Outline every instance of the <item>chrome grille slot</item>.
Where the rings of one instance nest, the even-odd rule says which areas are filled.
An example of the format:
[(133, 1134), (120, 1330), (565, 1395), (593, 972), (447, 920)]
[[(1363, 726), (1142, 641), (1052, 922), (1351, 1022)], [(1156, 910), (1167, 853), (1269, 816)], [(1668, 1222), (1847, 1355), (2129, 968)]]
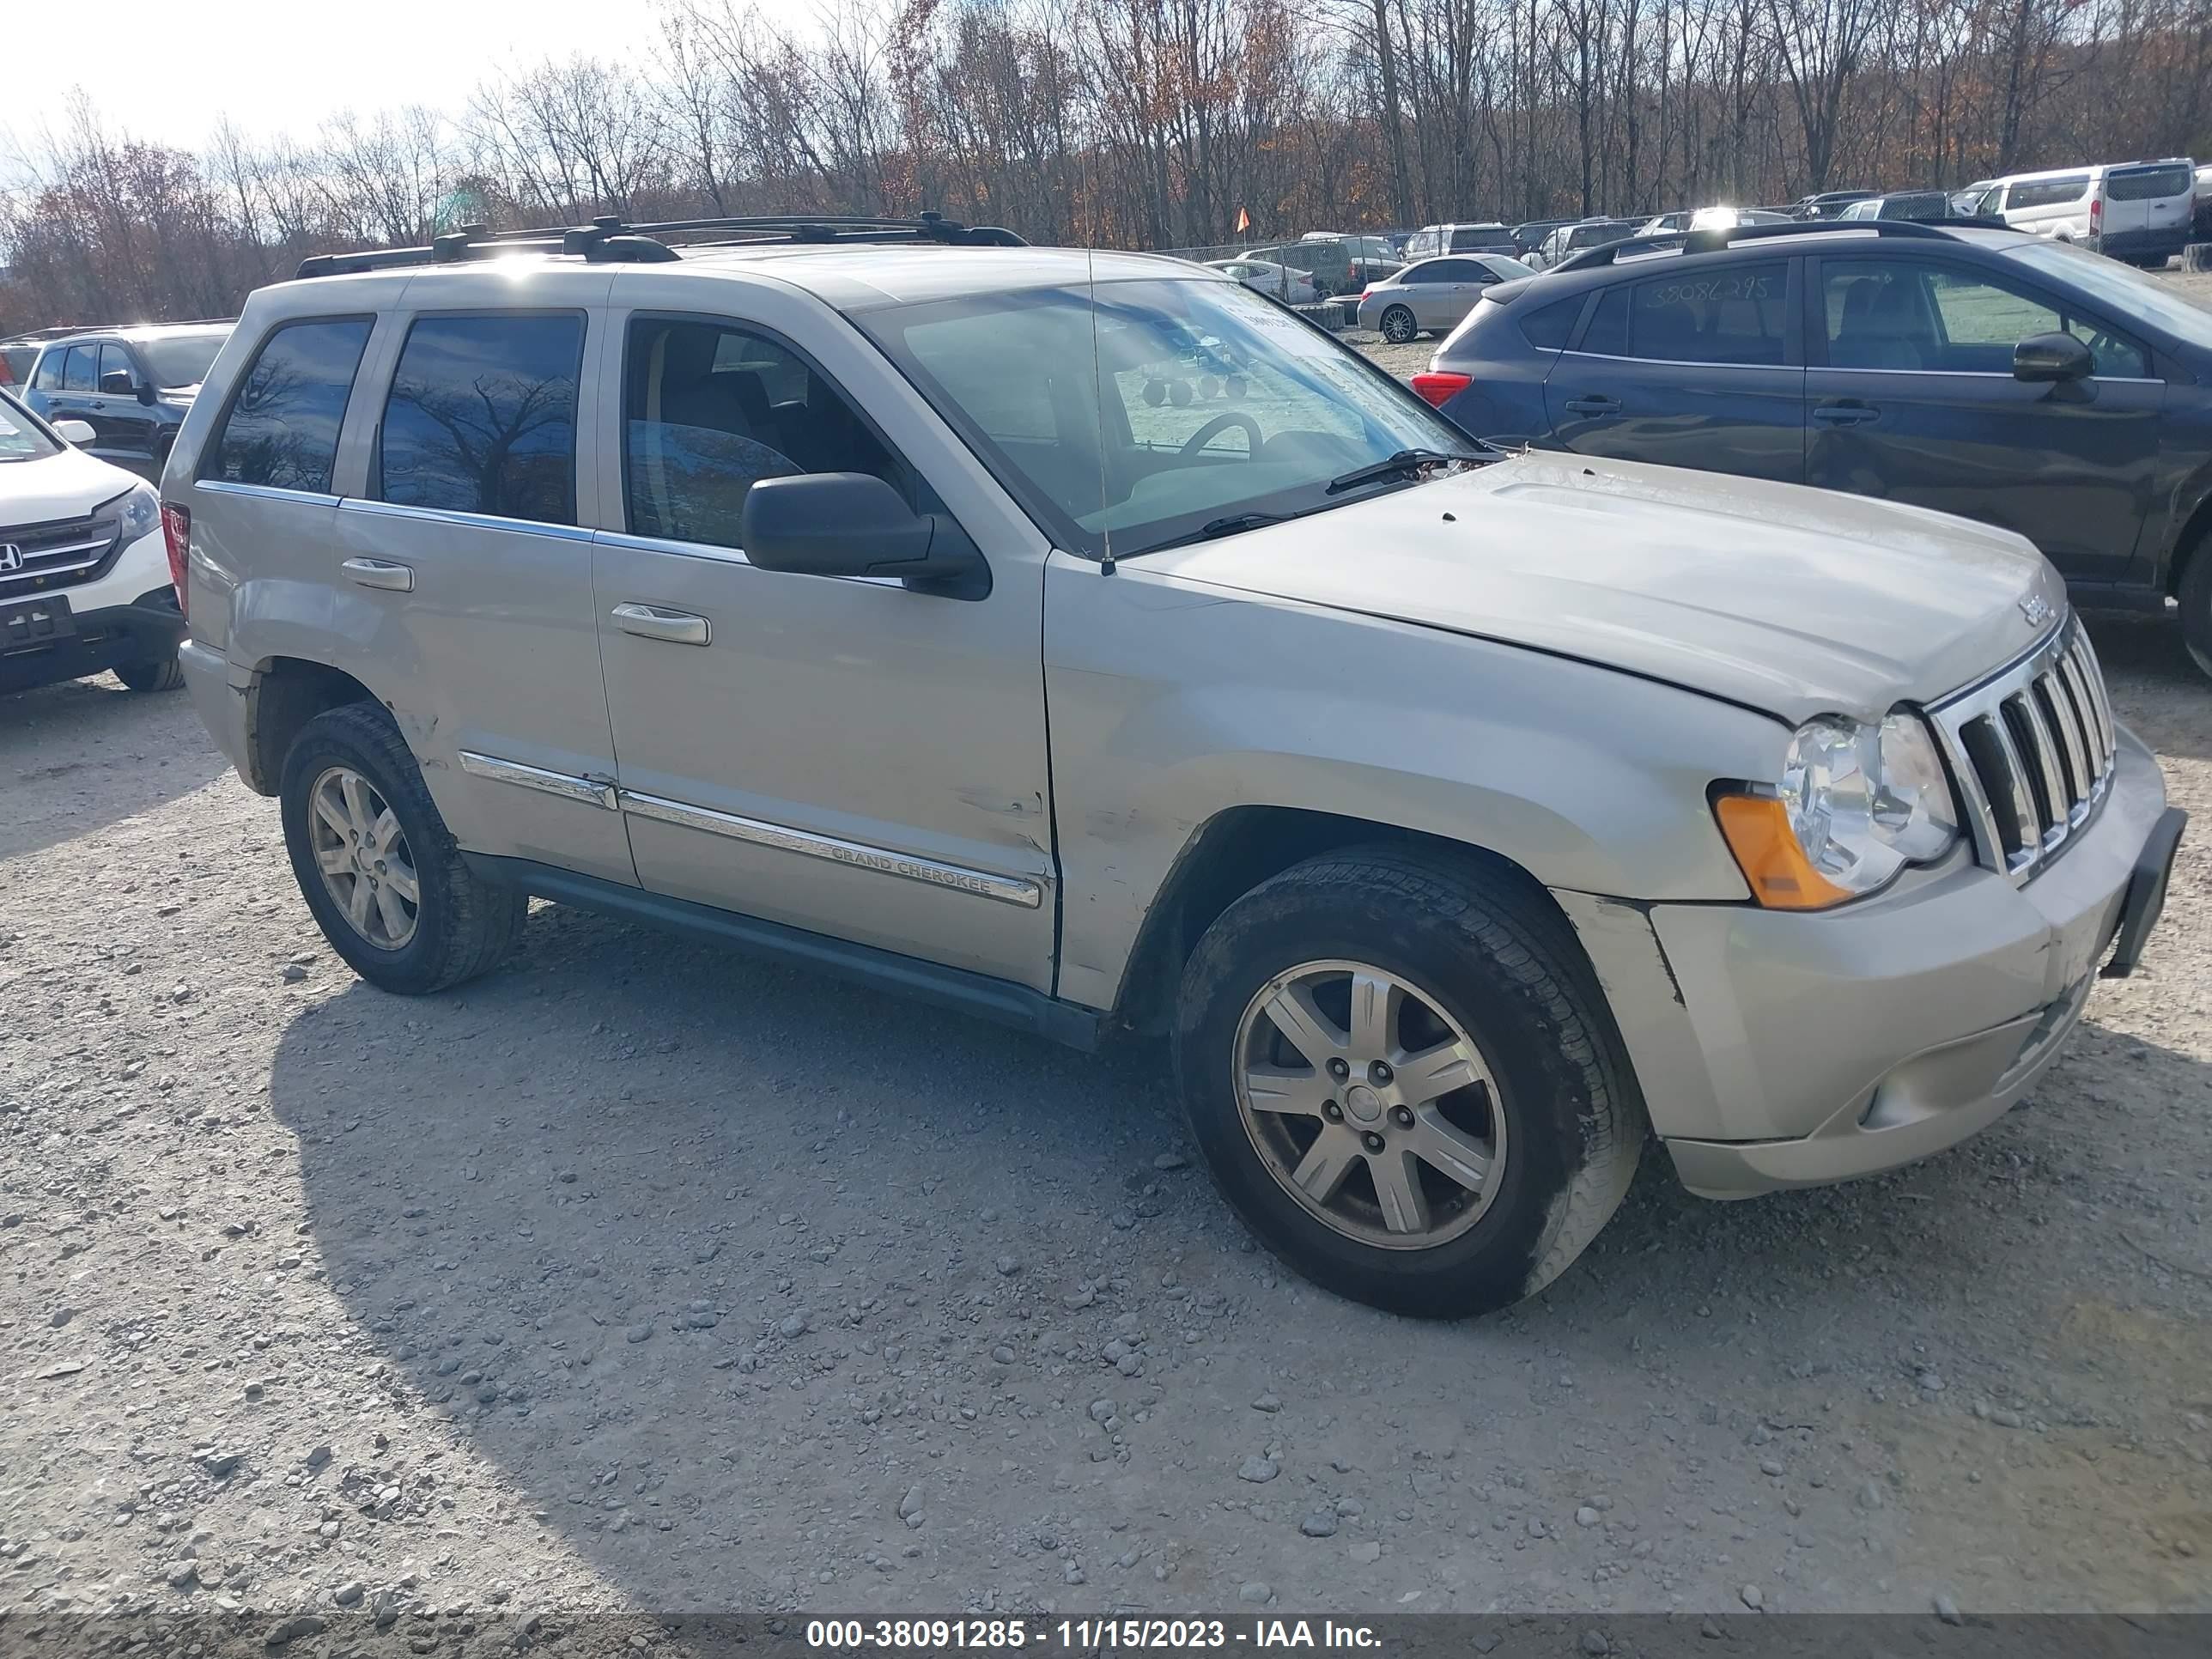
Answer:
[(2116, 734), (2100, 671), (2085, 632), (2070, 620), (2026, 657), (1932, 711), (1965, 800), (1966, 819), (1980, 862), (2024, 883), (2093, 817), (2108, 789), (2116, 753)]
[(82, 517), (14, 526), (0, 526), (0, 544), (16, 549), (15, 568), (0, 572), (0, 599), (21, 598), (87, 581), (103, 573), (121, 544), (121, 526), (115, 518)]

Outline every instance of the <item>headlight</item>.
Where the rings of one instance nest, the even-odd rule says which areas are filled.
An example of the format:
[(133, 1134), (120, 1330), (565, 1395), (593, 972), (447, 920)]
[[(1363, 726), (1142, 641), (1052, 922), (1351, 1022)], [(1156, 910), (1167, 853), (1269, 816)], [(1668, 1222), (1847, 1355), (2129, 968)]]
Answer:
[(1908, 865), (1934, 862), (1948, 852), (1959, 837), (1958, 816), (1948, 774), (1923, 719), (1901, 708), (1875, 726), (1832, 715), (1814, 718), (1793, 734), (1775, 790), (1722, 794), (1714, 804), (1721, 828), (1759, 902), (1771, 908), (1819, 909), (1878, 890)]
[(125, 495), (104, 504), (94, 511), (99, 514), (115, 513), (120, 520), (126, 538), (134, 540), (157, 529), (160, 522), (160, 502), (156, 492), (149, 485), (141, 483)]

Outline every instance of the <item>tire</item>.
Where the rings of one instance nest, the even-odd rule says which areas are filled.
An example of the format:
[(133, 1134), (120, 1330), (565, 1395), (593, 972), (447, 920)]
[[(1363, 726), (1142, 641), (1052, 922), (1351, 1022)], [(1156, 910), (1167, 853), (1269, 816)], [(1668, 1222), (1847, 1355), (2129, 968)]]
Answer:
[(119, 664), (112, 671), (128, 690), (136, 693), (152, 693), (173, 691), (185, 684), (184, 672), (177, 657), (173, 653), (165, 658)]
[[(1496, 1311), (1540, 1290), (1575, 1260), (1618, 1207), (1636, 1169), (1647, 1129), (1646, 1112), (1592, 974), (1557, 913), (1465, 860), (1384, 846), (1325, 854), (1274, 877), (1232, 904), (1202, 937), (1182, 978), (1175, 1046), (1176, 1069), (1194, 1136), (1224, 1195), (1260, 1239), (1293, 1269), (1334, 1292), (1389, 1311), (1448, 1319)], [(1396, 1104), (1376, 1123), (1346, 1085), (1316, 1115), (1246, 1108), (1255, 1094), (1307, 1099), (1322, 1071), (1296, 1054), (1278, 1070), (1288, 1028), (1264, 1012), (1308, 969), (1315, 974), (1306, 1006), (1326, 1014), (1330, 972), (1364, 963), (1425, 1005), (1419, 1011), (1469, 1038), (1487, 1077), (1413, 1113)], [(1348, 1130), (1363, 1147), (1382, 1139), (1352, 1122), (1354, 1109), (1376, 1127), (1413, 1137), (1439, 1111), (1452, 1115), (1459, 1146), (1487, 1140), (1488, 1172), (1479, 1195), (1392, 1143), (1376, 1158), (1321, 1157), (1322, 1136)], [(1394, 1232), (1377, 1176), (1395, 1156), (1425, 1194), (1418, 1212), (1434, 1230)], [(1328, 1203), (1344, 1213), (1324, 1220), (1284, 1171), (1310, 1130), (1297, 1170), (1340, 1162), (1351, 1168)], [(1381, 1023), (1401, 1036), (1405, 1075), (1416, 1070), (1413, 1003)], [(1352, 1039), (1352, 1062), (1362, 1066), (1356, 1017), (1330, 1035)], [(1426, 1190), (1441, 1187), (1462, 1193), (1439, 1206)], [(1275, 1061), (1255, 1061), (1255, 1041), (1273, 1047)], [(1423, 1089), (1389, 1076), (1410, 1103)]]
[(1419, 331), (1416, 319), (1409, 308), (1402, 305), (1392, 305), (1385, 309), (1379, 320), (1380, 331), (1387, 342), (1398, 344), (1409, 343), (1417, 338)]
[[(490, 971), (509, 952), (528, 910), (526, 894), (483, 881), (468, 868), (424, 785), (416, 759), (383, 709), (372, 703), (354, 703), (327, 711), (304, 725), (285, 757), (279, 791), (285, 840), (297, 882), (310, 910), (332, 947), (362, 978), (384, 990), (410, 996), (434, 993)], [(390, 858), (327, 880), (319, 860), (319, 840), (328, 853), (345, 854), (336, 823), (319, 813), (316, 799), (324, 790), (343, 809), (347, 775), (365, 786), (359, 817), (380, 827), (387, 812), (398, 835), (385, 830), (376, 852)], [(385, 872), (365, 909), (367, 926), (353, 920), (335, 887), (359, 890), (370, 871)], [(397, 872), (410, 868), (415, 899), (406, 902)], [(396, 915), (410, 924), (401, 930), (389, 920)], [(388, 909), (386, 895), (402, 894)]]
[(2212, 677), (2212, 529), (2199, 534), (2187, 556), (2180, 580), (2176, 590), (2184, 637), (2190, 654), (2202, 672)]

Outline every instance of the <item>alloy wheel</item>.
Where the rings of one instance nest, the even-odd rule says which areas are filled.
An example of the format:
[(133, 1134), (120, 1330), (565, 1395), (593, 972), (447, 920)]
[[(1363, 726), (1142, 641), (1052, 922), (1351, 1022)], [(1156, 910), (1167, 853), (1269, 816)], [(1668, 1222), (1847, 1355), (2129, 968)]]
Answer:
[(1381, 330), (1386, 340), (1393, 343), (1407, 343), (1416, 337), (1418, 329), (1411, 313), (1402, 307), (1393, 307), (1385, 311), (1381, 319)]
[(1508, 1118), (1493, 1071), (1477, 1044), (1433, 995), (1404, 978), (1362, 962), (1332, 960), (1304, 963), (1263, 985), (1240, 1018), (1233, 1053), (1236, 1094), (1243, 1125), (1264, 1167), (1297, 1202), (1333, 1231), (1364, 1244), (1400, 1250), (1434, 1249), (1472, 1228), (1495, 1197), (1507, 1153)]
[(392, 951), (404, 948), (414, 936), (419, 920), (420, 880), (407, 841), (387, 800), (365, 776), (347, 766), (325, 769), (310, 791), (309, 830), (314, 860), (330, 897), (354, 930), (370, 945)]

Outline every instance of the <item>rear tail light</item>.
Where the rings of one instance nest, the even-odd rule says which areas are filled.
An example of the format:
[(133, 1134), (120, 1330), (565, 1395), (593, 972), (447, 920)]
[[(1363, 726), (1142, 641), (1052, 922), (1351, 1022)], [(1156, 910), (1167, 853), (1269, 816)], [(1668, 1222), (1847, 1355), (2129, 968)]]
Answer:
[(1363, 288), (1358, 298), (1359, 303), (1364, 304), (1371, 297), (1373, 289), (1370, 286)]
[(1472, 385), (1470, 375), (1449, 372), (1425, 371), (1414, 374), (1411, 382), (1413, 392), (1433, 407), (1441, 409), (1453, 398)]
[(161, 507), (161, 518), (167, 562), (180, 612), (187, 611), (187, 574), (191, 515), (188, 508), (164, 502)]
[(2100, 236), (2105, 204), (2100, 190), (2093, 192), (2089, 204), (2088, 222), (2088, 234), (2094, 238)]

